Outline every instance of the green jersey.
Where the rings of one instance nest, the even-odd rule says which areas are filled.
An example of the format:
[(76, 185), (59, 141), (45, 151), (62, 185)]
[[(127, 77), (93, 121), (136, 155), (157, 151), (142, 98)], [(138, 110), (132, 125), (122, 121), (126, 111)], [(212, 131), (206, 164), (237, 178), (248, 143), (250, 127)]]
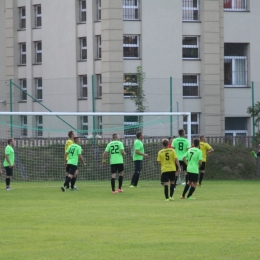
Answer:
[(135, 151), (137, 150), (142, 153), (144, 153), (144, 147), (142, 141), (141, 142), (138, 138), (137, 141), (136, 139), (134, 143), (133, 154), (133, 161), (139, 160), (143, 160), (143, 156), (136, 153)]
[[(9, 159), (12, 167), (14, 164), (14, 151), (12, 146), (11, 145), (7, 145), (5, 149), (5, 155), (8, 155), (9, 157)], [(6, 167), (10, 166), (7, 160), (6, 159), (5, 157), (4, 162), (4, 167)]]
[(124, 151), (124, 146), (122, 142), (118, 140), (113, 140), (115, 141), (111, 141), (107, 146), (105, 150), (105, 152), (110, 153), (110, 164), (123, 164), (123, 156), (121, 152), (123, 149)]
[(172, 146), (175, 150), (177, 154), (178, 159), (179, 161), (183, 161), (183, 158), (185, 154), (190, 147), (190, 143), (187, 139), (183, 137), (178, 137), (180, 138), (175, 138), (172, 143)]
[(78, 163), (79, 155), (81, 155), (82, 151), (81, 145), (80, 147), (79, 145), (74, 143), (75, 144), (71, 144), (66, 151), (67, 154), (68, 152), (68, 157), (67, 164), (69, 164), (76, 165), (77, 167)]
[(199, 149), (195, 147), (189, 149), (184, 156), (186, 159), (188, 163), (187, 168), (187, 172), (195, 174), (199, 174), (199, 161), (202, 160), (203, 156), (202, 155), (202, 151)]

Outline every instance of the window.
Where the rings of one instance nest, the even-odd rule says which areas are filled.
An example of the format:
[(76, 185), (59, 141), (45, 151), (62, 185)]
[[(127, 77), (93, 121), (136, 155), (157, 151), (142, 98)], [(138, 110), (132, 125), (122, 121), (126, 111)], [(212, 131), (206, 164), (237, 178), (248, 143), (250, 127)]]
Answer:
[(27, 93), (26, 95), (27, 89), (27, 80), (25, 79), (20, 79), (20, 88), (24, 91), (21, 91), (21, 101), (27, 101)]
[(21, 7), (19, 8), (20, 22), (20, 29), (26, 29), (26, 11), (25, 7)]
[(123, 19), (126, 20), (138, 20), (139, 18), (139, 0), (123, 0)]
[(88, 116), (82, 116), (81, 119), (81, 134), (84, 135), (88, 135)]
[(22, 65), (26, 65), (26, 43), (20, 43), (20, 64)]
[(80, 38), (80, 60), (87, 60), (87, 39), (85, 36), (84, 38)]
[(97, 76), (97, 97), (100, 98), (102, 97), (102, 76), (103, 75), (99, 74)]
[(199, 75), (183, 75), (183, 97), (198, 97), (199, 95)]
[(42, 24), (42, 16), (41, 9), (41, 5), (36, 5), (35, 8), (35, 27), (37, 28), (41, 28)]
[(247, 9), (247, 0), (224, 0), (224, 10), (231, 11), (246, 11)]
[(185, 21), (198, 21), (199, 19), (199, 0), (182, 0), (182, 20)]
[(80, 0), (80, 22), (85, 23), (86, 21), (86, 0)]
[(42, 78), (36, 78), (35, 80), (36, 92), (36, 96), (37, 100), (41, 100), (43, 99), (42, 86)]
[(80, 98), (86, 98), (88, 97), (88, 93), (87, 80), (87, 75), (84, 75), (80, 76)]
[(246, 87), (248, 82), (247, 76), (248, 72), (247, 67), (247, 56), (248, 44), (240, 43), (225, 43), (224, 46), (224, 83), (225, 87)]
[(182, 41), (183, 53), (183, 59), (198, 59), (199, 57), (199, 37), (193, 36), (184, 36)]
[(97, 17), (98, 21), (101, 21), (101, 0), (97, 0), (97, 11), (98, 9)]
[(124, 116), (124, 135), (127, 136), (135, 136), (137, 131), (138, 131), (139, 127), (138, 126), (138, 116)]
[(137, 75), (135, 74), (125, 74), (124, 77), (124, 95), (125, 97), (129, 97), (135, 95), (135, 91), (136, 87), (138, 87), (137, 79)]
[(36, 64), (41, 64), (42, 62), (42, 42), (35, 42), (35, 60)]
[(135, 59), (139, 58), (139, 36), (137, 35), (124, 35), (123, 38), (123, 52), (124, 58), (129, 59)]
[(21, 136), (26, 137), (27, 135), (27, 116), (21, 116)]
[(97, 36), (97, 47), (98, 51), (97, 55), (98, 59), (101, 59), (102, 55), (101, 50), (102, 52), (102, 47), (101, 42), (102, 44), (101, 40), (101, 36)]
[[(197, 113), (191, 113), (191, 135), (199, 135), (199, 114)], [(187, 120), (187, 116), (183, 116), (183, 127), (185, 131), (186, 135), (188, 133)]]
[(37, 130), (36, 135), (38, 137), (42, 137), (43, 135), (43, 117), (41, 116), (36, 116), (36, 126)]

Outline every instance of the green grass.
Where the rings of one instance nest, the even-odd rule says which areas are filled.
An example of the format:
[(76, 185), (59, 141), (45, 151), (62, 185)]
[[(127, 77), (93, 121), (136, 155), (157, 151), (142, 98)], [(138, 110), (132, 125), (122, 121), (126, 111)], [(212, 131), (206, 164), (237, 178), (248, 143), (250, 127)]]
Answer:
[(13, 191), (6, 191), (2, 182), (0, 193), (1, 200), (0, 243), (0, 259), (104, 259), (199, 259), (220, 259), (231, 260), (260, 259), (259, 245), (260, 241), (259, 232), (260, 209), (259, 204), (259, 181), (205, 181), (202, 188), (197, 188), (194, 195), (197, 200), (179, 200), (183, 186), (178, 186), (174, 196), (175, 200), (171, 202), (164, 202), (163, 187), (156, 182), (148, 184), (144, 181), (140, 181), (141, 188), (129, 188), (126, 181), (123, 194), (112, 195), (110, 189), (109, 182), (96, 186), (78, 182), (79, 192), (68, 191), (64, 193), (60, 191), (59, 183), (12, 183)]

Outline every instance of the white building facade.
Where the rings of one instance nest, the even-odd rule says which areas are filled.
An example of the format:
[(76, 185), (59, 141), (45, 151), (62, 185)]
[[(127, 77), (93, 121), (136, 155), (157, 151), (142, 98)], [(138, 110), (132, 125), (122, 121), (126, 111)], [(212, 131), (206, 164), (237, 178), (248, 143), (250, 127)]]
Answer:
[[(211, 136), (230, 135), (252, 135), (251, 119), (246, 111), (252, 104), (252, 96), (251, 81), (255, 81), (255, 98), (260, 97), (260, 82), (258, 67), (260, 56), (258, 50), (260, 1), (255, 0), (81, 0), (5, 0), (0, 2), (0, 12), (6, 14), (0, 17), (0, 76), (2, 99), (7, 101), (6, 105), (0, 103), (0, 111), (10, 111), (10, 97), (9, 80), (13, 79), (15, 84), (26, 92), (22, 92), (14, 85), (11, 93), (13, 111), (47, 111), (42, 105), (53, 111), (62, 112), (132, 112), (136, 109), (131, 97), (133, 87), (137, 85), (136, 78), (136, 69), (140, 65), (145, 73), (144, 87), (147, 111), (180, 111), (192, 113), (192, 135), (206, 134)], [(94, 121), (86, 117), (69, 122), (86, 133), (91, 131), (94, 123), (96, 128), (109, 128), (119, 123), (99, 117)], [(41, 116), (33, 118), (20, 118), (21, 125), (33, 125), (37, 128), (45, 127)], [(123, 118), (119, 119), (125, 124), (134, 124), (135, 118)], [(172, 82), (172, 95), (170, 98), (170, 88)], [(177, 125), (173, 132), (177, 136)], [(29, 135), (29, 131), (20, 135)], [(39, 137), (43, 133), (38, 131)]]

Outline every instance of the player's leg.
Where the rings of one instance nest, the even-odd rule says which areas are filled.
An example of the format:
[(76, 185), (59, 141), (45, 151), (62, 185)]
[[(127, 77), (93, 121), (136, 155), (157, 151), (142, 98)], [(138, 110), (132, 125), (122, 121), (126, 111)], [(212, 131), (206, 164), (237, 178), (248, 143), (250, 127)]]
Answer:
[(68, 165), (69, 169), (69, 174), (66, 180), (64, 185), (60, 187), (62, 188), (61, 189), (63, 192), (66, 191), (65, 187), (67, 187), (71, 181), (77, 169), (77, 166), (75, 165), (68, 164), (70, 165)]
[(65, 186), (65, 184), (69, 174), (69, 168), (70, 167), (66, 166), (66, 174), (64, 183), (63, 187), (64, 185), (68, 190), (69, 188), (69, 186)]
[(176, 172), (174, 171), (175, 172), (171, 172), (169, 173), (170, 185), (170, 198), (168, 199), (173, 200), (173, 196), (175, 187), (175, 182)]
[(190, 187), (190, 175), (191, 174), (187, 173), (188, 179), (188, 181), (185, 185), (181, 198), (183, 198), (184, 199), (186, 194)]
[(123, 164), (118, 164), (118, 169), (117, 169), (119, 173), (118, 186), (118, 192), (123, 192), (122, 186), (123, 182), (124, 166)]
[(204, 178), (205, 170), (206, 163), (204, 162), (202, 162), (202, 164), (200, 168), (199, 182), (199, 186), (203, 185), (202, 184), (203, 178)]
[(115, 181), (117, 170), (117, 166), (115, 164), (111, 164), (111, 183), (112, 193), (114, 194), (116, 193), (115, 188)]
[(187, 196), (188, 199), (196, 199), (192, 197), (193, 194), (196, 188), (198, 180), (198, 174), (193, 174), (191, 173), (190, 175), (191, 185), (189, 192)]
[(185, 178), (185, 183), (187, 184), (188, 183), (188, 179), (187, 166), (184, 161), (181, 161), (182, 170), (183, 170)]
[(6, 190), (11, 190), (10, 185), (12, 175), (13, 171), (13, 167), (9, 168), (11, 167), (5, 167), (6, 173)]
[(76, 186), (75, 185), (77, 179), (78, 171), (77, 169), (71, 181), (71, 189), (74, 190), (78, 190)]
[(168, 188), (169, 180), (169, 176), (167, 172), (166, 173), (162, 173), (161, 176), (161, 182), (163, 183), (164, 189), (165, 201), (169, 201), (169, 192)]
[(130, 187), (134, 187), (138, 185), (137, 184), (139, 179), (140, 172), (142, 167), (142, 160), (138, 160), (134, 161), (134, 174), (133, 174)]

